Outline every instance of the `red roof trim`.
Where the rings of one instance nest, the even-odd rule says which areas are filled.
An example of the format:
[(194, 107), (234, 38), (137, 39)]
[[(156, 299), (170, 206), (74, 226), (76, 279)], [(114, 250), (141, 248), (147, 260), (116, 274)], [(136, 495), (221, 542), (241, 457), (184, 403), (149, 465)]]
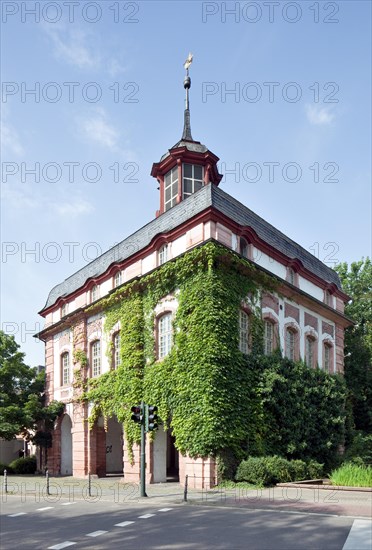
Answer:
[(95, 284), (100, 284), (110, 276), (118, 269), (122, 270), (134, 263), (142, 259), (155, 251), (164, 243), (175, 240), (197, 224), (204, 223), (209, 221), (220, 222), (235, 233), (246, 238), (249, 242), (274, 259), (285, 266), (295, 265), (299, 274), (322, 289), (327, 290), (344, 301), (349, 301), (350, 297), (336, 287), (333, 283), (331, 284), (325, 281), (305, 268), (299, 260), (294, 260), (286, 256), (261, 239), (252, 228), (241, 226), (211, 206), (205, 210), (178, 227), (168, 232), (156, 235), (147, 246), (123, 261), (112, 264), (109, 267), (104, 273), (97, 277), (88, 279), (84, 285), (69, 295), (58, 298), (54, 304), (38, 313), (44, 317), (49, 313), (59, 307), (62, 301), (70, 301), (83, 292), (88, 290)]

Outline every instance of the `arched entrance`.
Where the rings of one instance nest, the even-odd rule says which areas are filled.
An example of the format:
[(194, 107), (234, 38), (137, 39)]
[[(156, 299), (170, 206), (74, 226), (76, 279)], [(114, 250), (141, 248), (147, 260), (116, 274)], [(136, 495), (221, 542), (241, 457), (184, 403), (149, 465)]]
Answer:
[(63, 418), (61, 425), (61, 475), (72, 475), (72, 458), (73, 454), (72, 435), (72, 423), (70, 417), (66, 414)]
[(179, 481), (179, 453), (175, 446), (175, 438), (172, 434), (170, 430), (168, 430), (167, 435), (167, 459), (166, 463), (167, 467), (166, 469), (167, 477), (167, 481)]
[(106, 474), (123, 474), (123, 427), (121, 423), (119, 423), (116, 417), (108, 418), (107, 424), (106, 441)]
[(153, 446), (153, 483), (162, 483), (167, 481), (166, 468), (166, 460), (167, 438), (167, 433), (164, 431), (162, 426), (159, 426), (159, 428), (156, 432), (154, 441)]

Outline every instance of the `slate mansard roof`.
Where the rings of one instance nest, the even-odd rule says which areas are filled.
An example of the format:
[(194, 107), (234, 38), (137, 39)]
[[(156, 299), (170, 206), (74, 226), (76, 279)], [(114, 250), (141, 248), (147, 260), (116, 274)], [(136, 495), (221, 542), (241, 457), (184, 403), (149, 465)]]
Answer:
[(251, 227), (262, 240), (291, 259), (299, 259), (305, 268), (328, 283), (334, 283), (341, 291), (341, 284), (337, 273), (324, 264), (308, 251), (293, 241), (248, 208), (225, 192), (214, 185), (210, 184), (205, 186), (199, 191), (161, 215), (69, 277), (50, 291), (47, 301), (42, 311), (51, 306), (61, 297), (65, 297), (82, 287), (88, 279), (96, 277), (104, 273), (112, 264), (120, 262), (128, 258), (138, 251), (148, 246), (155, 236), (172, 230), (206, 209), (212, 207), (240, 225)]

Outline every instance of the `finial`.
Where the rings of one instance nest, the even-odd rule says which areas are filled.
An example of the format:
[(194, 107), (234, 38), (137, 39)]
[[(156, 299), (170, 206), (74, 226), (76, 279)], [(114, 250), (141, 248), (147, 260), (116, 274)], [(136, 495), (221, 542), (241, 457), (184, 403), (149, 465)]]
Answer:
[(191, 133), (190, 117), (189, 104), (189, 90), (191, 86), (191, 80), (189, 76), (189, 68), (192, 62), (193, 58), (193, 54), (191, 52), (184, 63), (184, 67), (186, 71), (186, 75), (184, 81), (184, 87), (186, 91), (185, 109), (184, 116), (184, 127), (183, 131), (182, 140), (186, 140), (193, 141)]

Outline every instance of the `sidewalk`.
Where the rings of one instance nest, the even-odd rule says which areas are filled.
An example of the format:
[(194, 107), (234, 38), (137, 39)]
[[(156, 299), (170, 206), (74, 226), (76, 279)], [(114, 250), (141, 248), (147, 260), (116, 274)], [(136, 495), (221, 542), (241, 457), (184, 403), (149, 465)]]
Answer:
[[(370, 518), (372, 514), (372, 492), (354, 490), (354, 491), (338, 489), (327, 490), (316, 487), (275, 487), (267, 489), (255, 489), (249, 490), (238, 487), (229, 489), (219, 488), (207, 489), (193, 489), (190, 482), (187, 494), (187, 503), (191, 504), (235, 507), (253, 509), (299, 512)], [(85, 500), (90, 502), (105, 501), (114, 502), (118, 504), (141, 502), (171, 504), (180, 504), (184, 502), (184, 489), (180, 484), (175, 482), (152, 484), (146, 486), (147, 498), (141, 498), (139, 485), (125, 482), (122, 477), (92, 478), (90, 488), (88, 479), (79, 479), (71, 477), (49, 477), (49, 492), (47, 488), (47, 481), (44, 476), (30, 475), (28, 476), (7, 476), (7, 495), (4, 489), (4, 477), (1, 481), (1, 498), (4, 503), (8, 495), (18, 496), (21, 503), (29, 499), (48, 502), (56, 502), (61, 499), (76, 500)]]

